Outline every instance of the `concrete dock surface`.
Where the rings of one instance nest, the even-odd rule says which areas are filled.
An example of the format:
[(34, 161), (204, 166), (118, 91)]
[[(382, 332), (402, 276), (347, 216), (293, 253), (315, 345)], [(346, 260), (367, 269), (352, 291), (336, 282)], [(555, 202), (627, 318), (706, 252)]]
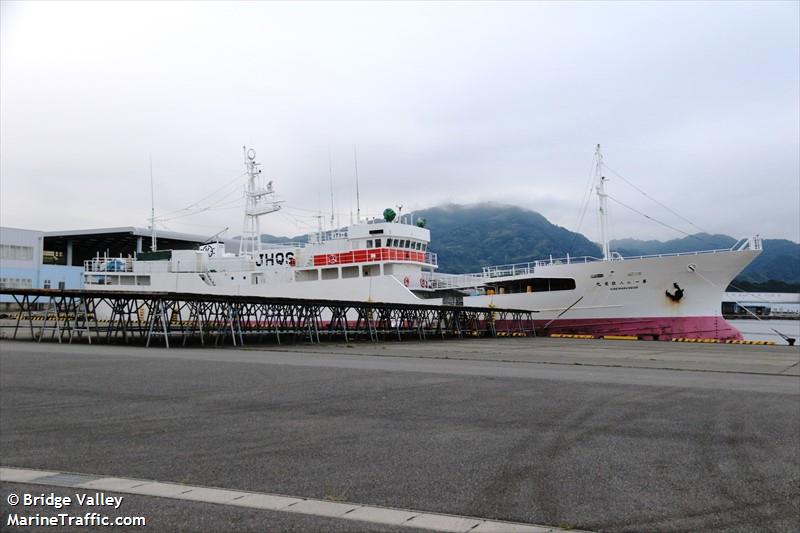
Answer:
[[(800, 513), (800, 351), (797, 347), (717, 345), (565, 339), (510, 338), (425, 342), (332, 344), (208, 349), (171, 349), (0, 341), (0, 466), (149, 480), (452, 515), (480, 519), (596, 531), (796, 531)], [(148, 516), (147, 531), (414, 531), (409, 527), (145, 496), (126, 495), (126, 512)], [(71, 492), (64, 487), (3, 482), (2, 513), (18, 512), (5, 501), (10, 491)]]

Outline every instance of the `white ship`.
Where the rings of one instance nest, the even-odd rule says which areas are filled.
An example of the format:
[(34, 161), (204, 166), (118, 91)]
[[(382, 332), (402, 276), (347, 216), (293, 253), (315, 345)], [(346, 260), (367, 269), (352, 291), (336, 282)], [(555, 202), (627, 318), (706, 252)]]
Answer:
[(355, 223), (343, 229), (311, 233), (306, 243), (264, 244), (260, 238), (260, 217), (280, 209), (280, 202), (275, 201), (272, 181), (264, 185), (253, 150), (244, 151), (248, 177), (244, 229), (238, 254), (226, 253), (222, 242), (205, 245), (196, 250), (178, 250), (141, 253), (134, 259), (98, 257), (85, 263), (84, 282), (88, 289), (193, 293), (359, 301), (438, 304), (455, 302), (472, 306), (535, 310), (537, 332), (601, 335), (631, 335), (647, 339), (696, 338), (741, 339), (741, 333), (721, 317), (721, 297), (727, 286), (762, 250), (759, 237), (745, 238), (730, 249), (625, 258), (610, 251), (605, 229), (606, 197), (601, 157), (598, 148), (595, 186), (600, 202), (603, 258), (571, 257), (483, 268), (481, 273), (461, 275), (439, 274), (436, 254), (429, 251), (430, 231), (421, 224), (404, 223), (390, 216)]

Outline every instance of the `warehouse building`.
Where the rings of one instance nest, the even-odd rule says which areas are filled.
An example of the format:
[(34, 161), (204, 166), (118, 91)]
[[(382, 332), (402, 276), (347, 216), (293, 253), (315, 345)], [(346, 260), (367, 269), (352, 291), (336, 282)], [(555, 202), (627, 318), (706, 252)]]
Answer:
[[(83, 289), (83, 278), (84, 262), (98, 256), (119, 257), (134, 257), (136, 253), (151, 250), (151, 232), (150, 228), (121, 227), (49, 232), (0, 226), (0, 288)], [(205, 242), (208, 237), (162, 230), (156, 230), (157, 249), (192, 249)], [(13, 297), (0, 295), (0, 304), (7, 305), (13, 301)]]
[(725, 316), (736, 318), (749, 318), (753, 315), (786, 318), (800, 318), (800, 294), (796, 293), (752, 292), (724, 292), (722, 300), (722, 311)]

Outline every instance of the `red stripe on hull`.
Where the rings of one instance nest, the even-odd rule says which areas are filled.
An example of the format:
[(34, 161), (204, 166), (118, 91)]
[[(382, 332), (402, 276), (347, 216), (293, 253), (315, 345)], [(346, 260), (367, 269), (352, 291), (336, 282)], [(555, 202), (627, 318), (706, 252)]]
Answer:
[(555, 321), (545, 328), (549, 321), (541, 320), (534, 320), (538, 335), (557, 333), (568, 334), (591, 334), (596, 336), (609, 335), (634, 335), (641, 338), (659, 340), (669, 340), (673, 338), (711, 338), (723, 340), (742, 340), (742, 333), (721, 317), (707, 316), (703, 317), (661, 317), (639, 318), (577, 319), (561, 319)]

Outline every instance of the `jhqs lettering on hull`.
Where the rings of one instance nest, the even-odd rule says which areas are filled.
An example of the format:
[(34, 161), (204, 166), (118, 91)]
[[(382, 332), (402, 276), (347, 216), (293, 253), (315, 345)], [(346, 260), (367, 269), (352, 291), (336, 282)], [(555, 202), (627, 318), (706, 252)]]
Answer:
[(281, 253), (283, 252), (269, 253), (261, 252), (255, 262), (256, 266), (261, 267), (261, 266), (288, 265), (293, 266), (295, 262), (293, 252)]

